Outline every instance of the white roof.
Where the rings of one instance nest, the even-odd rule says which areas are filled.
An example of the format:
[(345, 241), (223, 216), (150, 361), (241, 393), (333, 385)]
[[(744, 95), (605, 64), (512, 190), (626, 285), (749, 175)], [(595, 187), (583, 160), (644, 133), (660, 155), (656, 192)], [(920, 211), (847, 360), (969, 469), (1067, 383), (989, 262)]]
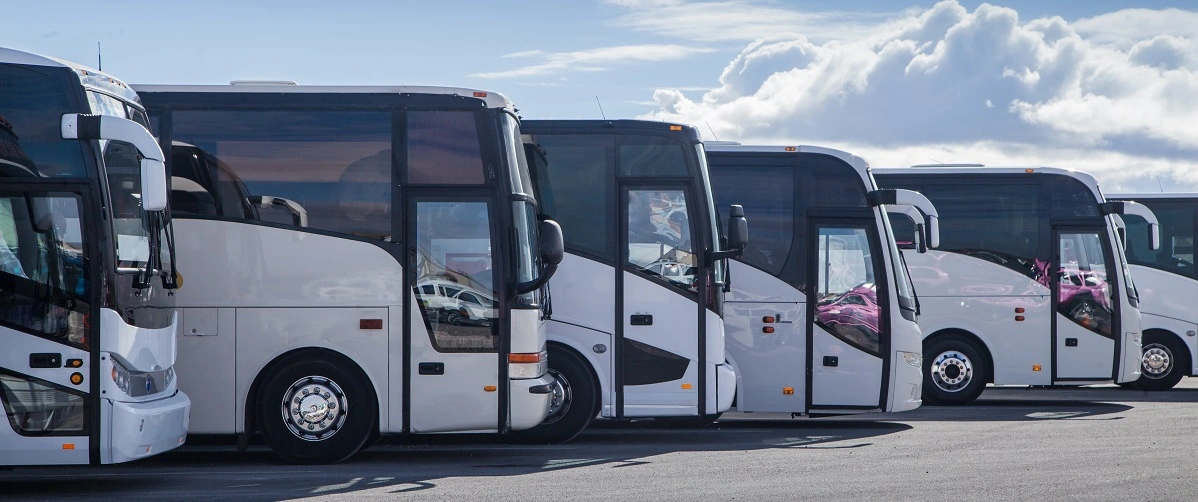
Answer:
[(807, 145), (743, 145), (737, 142), (727, 141), (704, 141), (704, 151), (717, 152), (740, 152), (749, 153), (753, 152), (766, 153), (810, 153), (827, 155), (838, 158), (853, 167), (864, 179), (868, 179), (869, 165), (863, 158), (848, 152), (829, 148)]
[(1097, 181), (1091, 174), (1070, 169), (1044, 166), (1003, 166), (963, 167), (959, 165), (946, 164), (942, 166), (929, 166), (886, 168), (876, 168), (872, 171), (877, 175), (900, 174), (939, 175), (960, 175), (967, 176), (973, 174), (1053, 174), (1071, 177), (1083, 182), (1099, 200), (1104, 199)]
[(452, 95), (479, 98), (483, 100), (489, 108), (501, 108), (514, 109), (511, 101), (501, 93), (467, 88), (428, 86), (369, 86), (347, 85), (295, 85), (290, 83), (272, 82), (257, 83), (257, 82), (234, 85), (178, 85), (134, 84), (133, 88), (139, 92), (182, 92), (205, 93), (337, 93), (386, 94), (421, 94)]
[(78, 75), (83, 86), (117, 96), (127, 101), (140, 104), (139, 100), (129, 85), (110, 75), (87, 66), (55, 58), (8, 48), (0, 47), (0, 64), (19, 64), (23, 65), (68, 68), (72, 69)]
[(1198, 198), (1198, 192), (1145, 192), (1141, 193), (1124, 193), (1108, 194), (1107, 199), (1127, 199), (1131, 200), (1140, 199), (1161, 199), (1165, 198), (1178, 199)]

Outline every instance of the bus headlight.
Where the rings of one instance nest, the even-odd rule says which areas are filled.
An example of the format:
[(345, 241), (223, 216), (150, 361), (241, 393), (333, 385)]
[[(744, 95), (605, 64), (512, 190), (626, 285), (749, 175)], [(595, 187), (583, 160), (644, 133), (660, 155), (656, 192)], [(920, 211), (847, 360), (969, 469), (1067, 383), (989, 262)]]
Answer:
[(113, 380), (116, 385), (124, 394), (130, 394), (130, 382), (131, 378), (130, 371), (115, 359), (112, 359), (112, 366), (111, 375)]
[(921, 368), (922, 362), (921, 354), (912, 352), (902, 351), (898, 351), (899, 354), (907, 364), (918, 369)]
[(514, 379), (526, 379), (537, 378), (545, 374), (548, 368), (547, 353), (545, 350), (538, 353), (515, 353), (509, 354), (509, 378)]

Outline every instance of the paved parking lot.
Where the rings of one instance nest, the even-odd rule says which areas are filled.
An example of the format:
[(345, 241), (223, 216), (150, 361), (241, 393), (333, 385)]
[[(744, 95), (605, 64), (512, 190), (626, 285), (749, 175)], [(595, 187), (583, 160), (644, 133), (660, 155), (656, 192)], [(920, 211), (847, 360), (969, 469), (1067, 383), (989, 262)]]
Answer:
[(991, 388), (973, 407), (925, 407), (910, 413), (799, 420), (776, 414), (728, 414), (715, 425), (701, 430), (662, 429), (646, 423), (603, 424), (568, 444), (551, 446), (510, 445), (490, 436), (421, 437), (387, 441), (335, 466), (289, 466), (259, 446), (244, 454), (225, 444), (191, 445), (144, 462), (101, 468), (31, 468), (0, 472), (0, 497), (27, 500), (71, 498), (108, 499), (233, 499), (239, 500), (409, 498), (439, 500), (905, 500), (1040, 500), (1049, 499), (1136, 500), (1198, 500), (1198, 378), (1190, 378), (1173, 391), (1152, 394), (1109, 386), (1072, 389)]

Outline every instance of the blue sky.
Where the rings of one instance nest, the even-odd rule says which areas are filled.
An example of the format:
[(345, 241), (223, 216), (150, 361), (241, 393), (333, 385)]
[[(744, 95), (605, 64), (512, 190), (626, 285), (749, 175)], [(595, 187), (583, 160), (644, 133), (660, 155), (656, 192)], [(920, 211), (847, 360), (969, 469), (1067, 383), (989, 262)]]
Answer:
[(224, 83), (237, 79), (283, 79), (308, 84), (410, 84), (466, 86), (506, 93), (528, 118), (598, 117), (597, 96), (609, 118), (644, 117), (695, 123), (709, 136), (753, 142), (809, 143), (848, 149), (879, 165), (964, 161), (998, 164), (1047, 164), (1092, 171), (1111, 189), (1198, 189), (1198, 97), (1198, 27), (1198, 5), (1186, 2), (1138, 1), (958, 1), (936, 2), (868, 1), (673, 0), (361, 2), (274, 2), (24, 1), (2, 0), (7, 21), (0, 45), (96, 65), (96, 41), (102, 42), (104, 69), (130, 83)]

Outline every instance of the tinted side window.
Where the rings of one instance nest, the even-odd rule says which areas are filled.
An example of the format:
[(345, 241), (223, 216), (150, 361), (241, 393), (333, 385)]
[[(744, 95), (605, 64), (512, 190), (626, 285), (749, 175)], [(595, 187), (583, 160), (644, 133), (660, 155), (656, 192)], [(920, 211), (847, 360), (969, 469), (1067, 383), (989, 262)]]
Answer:
[(1149, 250), (1148, 224), (1143, 218), (1132, 215), (1122, 215), (1123, 219), (1127, 225), (1127, 258), (1130, 263), (1159, 269), (1195, 278), (1194, 255), (1194, 225), (1193, 210), (1186, 202), (1158, 201), (1149, 199), (1139, 201), (1149, 206), (1157, 217), (1160, 224), (1160, 248), (1156, 250)]
[[(953, 185), (943, 184), (925, 184), (921, 191), (936, 207), (940, 215), (941, 250), (963, 253), (1016, 270), (1030, 277), (1035, 277), (1034, 263), (1040, 249), (1041, 210), (1037, 185), (1016, 185), (991, 183)], [(1048, 257), (1038, 257), (1046, 262)]]
[[(549, 216), (561, 225), (567, 247), (614, 261), (613, 251), (610, 245), (609, 222), (615, 197), (609, 190), (609, 179), (613, 177), (615, 150), (613, 137), (609, 135), (594, 135), (541, 134), (536, 137), (545, 152), (548, 185), (553, 191), (554, 210)], [(538, 189), (545, 190), (547, 184), (541, 184)]]
[(62, 139), (60, 126), (62, 114), (84, 111), (73, 108), (68, 97), (75, 92), (68, 84), (68, 78), (76, 78), (68, 69), (36, 69), (3, 64), (0, 68), (0, 176), (11, 177), (52, 176), (87, 176), (82, 148), (84, 141)]
[(749, 219), (751, 237), (743, 255), (739, 260), (776, 276), (780, 274), (790, 255), (794, 230), (794, 169), (786, 166), (760, 166), (732, 165), (711, 157), (709, 166), (713, 189), (713, 195), (716, 206), (720, 211), (720, 221), (726, 221), (728, 208), (733, 204), (742, 204)]
[(1059, 218), (1098, 217), (1099, 215), (1096, 198), (1089, 188), (1079, 180), (1069, 177), (1054, 175), (1048, 177), (1052, 204), (1052, 217)]
[(619, 141), (619, 166), (621, 176), (654, 177), (681, 177), (689, 175), (686, 163), (686, 148), (681, 142), (664, 137), (642, 136), (620, 136)]
[[(305, 224), (309, 227), (378, 239), (391, 236), (392, 137), (390, 112), (304, 111), (174, 111), (173, 116), (173, 140), (191, 145), (209, 160), (208, 176), (215, 175), (219, 180), (192, 180), (209, 191), (223, 182), (234, 184), (221, 187), (221, 195), (237, 194), (238, 202), (259, 207), (257, 214), (242, 212), (241, 217), (290, 225)], [(236, 206), (217, 194), (208, 195), (219, 202), (224, 216), (236, 217)]]
[(483, 163), (478, 128), (473, 111), (414, 110), (407, 113), (408, 182), (412, 184), (484, 184)]

